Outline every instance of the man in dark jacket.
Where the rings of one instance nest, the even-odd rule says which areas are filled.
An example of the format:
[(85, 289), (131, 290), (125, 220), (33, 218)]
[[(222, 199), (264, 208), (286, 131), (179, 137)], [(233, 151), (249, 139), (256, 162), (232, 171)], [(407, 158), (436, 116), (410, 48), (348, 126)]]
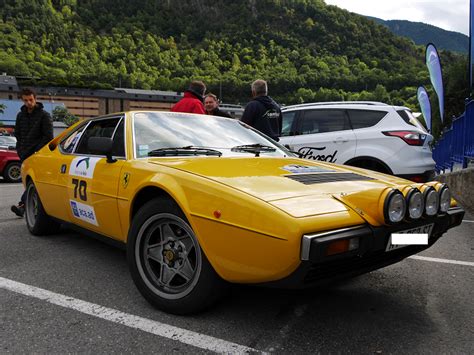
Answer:
[(202, 114), (206, 114), (203, 103), (206, 88), (205, 84), (201, 81), (192, 81), (189, 86), (189, 87), (184, 93), (184, 97), (170, 109), (173, 112), (181, 112)]
[(210, 115), (232, 118), (232, 116), (228, 113), (220, 110), (219, 106), (219, 102), (217, 96), (211, 93), (209, 93), (205, 96), (204, 103), (205, 108), (207, 114)]
[[(23, 161), (40, 149), (53, 138), (53, 130), (52, 121), (49, 113), (43, 110), (43, 105), (36, 101), (36, 96), (35, 92), (29, 89), (24, 89), (21, 93), (21, 98), (24, 104), (17, 115), (15, 127), (15, 135), (17, 139), (16, 149), (21, 161)], [(20, 217), (23, 217), (26, 197), (26, 191), (22, 194), (20, 203), (16, 206), (12, 206), (11, 210)]]
[(251, 126), (275, 140), (278, 141), (281, 134), (282, 124), (282, 114), (279, 106), (272, 98), (268, 96), (268, 89), (266, 81), (260, 79), (253, 82), (251, 86), (253, 100), (249, 102), (245, 108), (241, 121)]

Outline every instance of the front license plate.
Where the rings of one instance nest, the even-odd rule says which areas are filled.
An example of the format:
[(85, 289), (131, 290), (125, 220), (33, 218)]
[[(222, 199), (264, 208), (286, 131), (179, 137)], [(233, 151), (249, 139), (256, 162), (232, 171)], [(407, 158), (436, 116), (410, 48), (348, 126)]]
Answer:
[[(425, 225), (406, 230), (396, 232), (398, 233), (396, 234), (428, 234), (428, 239), (430, 236), (434, 225), (433, 223), (431, 224)], [(411, 245), (409, 244), (396, 245), (392, 244), (392, 237), (391, 235), (387, 244), (386, 251), (390, 251), (405, 247)]]

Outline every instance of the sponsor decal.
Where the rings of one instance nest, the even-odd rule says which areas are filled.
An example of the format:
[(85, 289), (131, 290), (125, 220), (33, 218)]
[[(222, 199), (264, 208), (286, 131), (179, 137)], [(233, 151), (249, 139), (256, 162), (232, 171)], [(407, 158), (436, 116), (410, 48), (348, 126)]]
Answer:
[(300, 165), (293, 164), (291, 165), (287, 165), (283, 167), (282, 168), (282, 169), (292, 173), (319, 173), (334, 172), (334, 170), (327, 169), (325, 168), (312, 166)]
[(130, 176), (131, 174), (127, 172), (126, 171), (123, 175), (122, 180), (122, 185), (124, 189), (127, 188), (130, 178)]
[(301, 155), (301, 157), (307, 159), (323, 161), (327, 162), (334, 163), (337, 161), (336, 156), (338, 151), (337, 150), (335, 151), (331, 154), (323, 155), (324, 154), (319, 154), (319, 151), (322, 151), (326, 149), (326, 147), (303, 147), (298, 150), (298, 151)]
[(93, 178), (95, 167), (98, 161), (103, 158), (89, 157), (78, 157), (73, 159), (70, 166), (69, 175), (72, 175), (87, 178)]
[(73, 200), (70, 200), (71, 209), (73, 214), (76, 218), (91, 224), (98, 226), (98, 223), (96, 217), (95, 212), (93, 207)]

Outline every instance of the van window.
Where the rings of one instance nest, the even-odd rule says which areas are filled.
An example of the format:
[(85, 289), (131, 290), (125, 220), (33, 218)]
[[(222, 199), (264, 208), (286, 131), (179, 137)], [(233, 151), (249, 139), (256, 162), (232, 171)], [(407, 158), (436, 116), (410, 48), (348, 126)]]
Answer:
[(305, 111), (303, 117), (301, 121), (301, 125), (299, 130), (300, 134), (308, 134), (323, 133), (339, 131), (351, 129), (350, 128), (349, 122), (344, 110), (336, 109), (331, 110), (309, 110)]
[(283, 112), (282, 115), (283, 119), (282, 120), (282, 129), (281, 136), (289, 136), (294, 135), (294, 131), (292, 129), (296, 115), (297, 111), (292, 111), (290, 112)]
[(387, 115), (386, 111), (361, 110), (348, 110), (348, 112), (353, 129), (357, 129), (370, 127), (376, 125), (381, 119)]
[(407, 123), (414, 126), (427, 133), (427, 131), (425, 127), (420, 123), (417, 118), (415, 118), (411, 111), (405, 110), (397, 110), (397, 112), (402, 119)]

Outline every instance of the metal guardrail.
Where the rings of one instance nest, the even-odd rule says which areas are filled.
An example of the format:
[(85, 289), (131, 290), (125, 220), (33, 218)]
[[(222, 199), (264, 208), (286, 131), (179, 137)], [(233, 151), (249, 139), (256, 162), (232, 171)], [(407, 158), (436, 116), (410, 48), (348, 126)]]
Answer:
[(468, 165), (469, 161), (474, 160), (474, 100), (472, 100), (467, 103), (465, 112), (459, 117), (453, 120), (451, 127), (443, 132), (442, 136), (433, 148), (433, 158), (436, 163), (436, 170), (438, 173), (452, 171), (455, 166), (466, 168)]

